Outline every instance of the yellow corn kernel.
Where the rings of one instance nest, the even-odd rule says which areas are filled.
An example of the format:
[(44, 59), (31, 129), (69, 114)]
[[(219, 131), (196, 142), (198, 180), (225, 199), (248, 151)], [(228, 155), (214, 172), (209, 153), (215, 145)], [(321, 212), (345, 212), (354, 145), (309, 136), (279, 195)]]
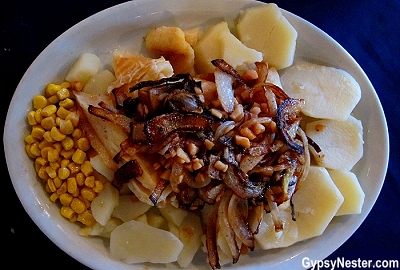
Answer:
[(85, 183), (85, 179), (86, 179), (85, 175), (81, 172), (79, 173), (77, 173), (75, 177), (76, 177), (76, 179), (78, 186), (83, 186)]
[(75, 104), (73, 100), (69, 98), (67, 98), (59, 102), (59, 105), (60, 107), (64, 107), (66, 109), (71, 109)]
[(93, 168), (90, 162), (91, 161), (86, 160), (81, 166), (81, 168), (80, 168), (82, 172), (83, 172), (85, 176), (90, 176), (93, 172)]
[(58, 191), (56, 191), (58, 195), (60, 195), (67, 192), (67, 185), (66, 181), (64, 181), (57, 190)]
[(65, 139), (66, 137), (67, 136), (59, 131), (61, 130), (59, 130), (55, 127), (53, 127), (50, 132), (51, 132), (51, 137), (56, 141), (61, 141)]
[(71, 177), (67, 178), (67, 189), (70, 194), (72, 194), (76, 193), (77, 189), (78, 189), (76, 179), (75, 177)]
[(78, 188), (74, 191), (76, 192), (70, 193), (73, 197), (79, 197), (80, 195), (80, 189)]
[(48, 99), (47, 99), (49, 104), (54, 104), (52, 105), (58, 104), (59, 100), (58, 96), (57, 95), (53, 95), (53, 96), (48, 97)]
[(77, 128), (73, 131), (72, 136), (73, 138), (77, 139), (81, 138), (81, 137), (83, 133), (83, 131), (81, 129)]
[(51, 178), (47, 180), (47, 185), (49, 189), (53, 194), (54, 191), (55, 193), (57, 189), (52, 179)]
[(34, 159), (37, 157), (31, 153), (30, 150), (31, 146), (30, 144), (26, 144), (25, 146), (25, 150), (27, 154), (30, 158)]
[(43, 140), (39, 142), (38, 145), (40, 149), (42, 149), (46, 147), (51, 147), (49, 148), (53, 147), (53, 143), (49, 142), (45, 141), (47, 140)]
[(39, 141), (38, 140), (38, 139), (34, 137), (30, 134), (26, 136), (24, 140), (27, 144), (32, 144)]
[(53, 84), (55, 83), (51, 83), (47, 85), (45, 91), (46, 96), (49, 97), (54, 95), (58, 92), (57, 91), (61, 90), (61, 85)]
[(64, 140), (61, 141), (61, 143), (64, 149), (67, 150), (71, 150), (74, 146), (74, 141), (71, 137), (67, 136)]
[(40, 140), (43, 140), (43, 135), (45, 132), (45, 131), (42, 127), (38, 126), (34, 126), (32, 129), (31, 134), (34, 138), (36, 138)]
[(41, 114), (42, 109), (39, 109), (35, 111), (34, 116), (37, 123), (40, 123), (43, 118), (43, 116)]
[(76, 212), (75, 215), (74, 213), (70, 219), (69, 217), (69, 221), (72, 223), (76, 222), (78, 214), (77, 216)]
[(68, 89), (66, 88), (62, 88), (58, 91), (57, 91), (56, 95), (58, 96), (59, 100), (63, 100), (70, 97), (70, 93)]
[(64, 217), (69, 219), (70, 218), (75, 214), (75, 211), (69, 206), (62, 206), (60, 210), (61, 215)]
[(57, 189), (60, 188), (63, 183), (63, 180), (58, 177), (55, 177), (53, 180), (53, 182), (55, 186)]
[(67, 167), (68, 167), (69, 171), (70, 169), (71, 174), (75, 174), (81, 171), (81, 165), (78, 164), (74, 162), (70, 162)]
[(62, 159), (60, 162), (60, 167), (68, 167), (68, 165), (71, 161), (69, 159), (65, 158), (66, 159)]
[(50, 178), (54, 178), (57, 177), (57, 173), (51, 166), (47, 166), (45, 169)]
[(52, 148), (53, 149), (49, 149), (49, 151), (47, 153), (47, 158), (49, 162), (55, 162), (57, 161), (59, 157), (59, 153), (56, 149)]
[(32, 155), (37, 157), (41, 156), (41, 151), (39, 147), (39, 143), (34, 143), (30, 145), (30, 147), (29, 151)]
[(75, 128), (76, 127), (79, 125), (79, 115), (77, 113), (73, 112), (72, 112), (67, 116), (66, 116), (65, 120), (70, 120)]
[(103, 182), (99, 181), (100, 180), (95, 180), (95, 186), (93, 187), (93, 191), (94, 191), (99, 194), (99, 193), (103, 191), (104, 187), (104, 186)]
[(54, 143), (55, 141), (51, 136), (51, 135), (50, 131), (46, 131), (43, 135), (44, 140), (48, 142)]
[(57, 108), (56, 105), (52, 104), (50, 105), (48, 105), (42, 109), (41, 114), (44, 117), (48, 117), (56, 113), (57, 112)]
[(75, 151), (75, 149), (71, 148), (73, 149), (67, 150), (63, 149), (60, 153), (60, 155), (66, 159), (71, 159), (71, 158)]
[(30, 111), (28, 114), (27, 118), (28, 120), (28, 124), (32, 126), (37, 125), (37, 122), (35, 116), (35, 111)]
[(71, 84), (67, 81), (65, 81), (60, 84), (61, 88), (70, 88)]
[(84, 196), (79, 195), (78, 198), (79, 199), (84, 203), (87, 209), (89, 209), (91, 205), (91, 201), (88, 200), (83, 197)]
[(71, 209), (75, 211), (75, 212), (79, 214), (83, 213), (86, 209), (86, 207), (85, 203), (81, 200), (77, 198), (73, 198), (73, 199), (70, 205)]
[(59, 165), (58, 160), (54, 162), (51, 162), (50, 161), (49, 166), (55, 170), (55, 171), (59, 171), (58, 170), (60, 167), (60, 163)]
[(90, 149), (90, 143), (88, 139), (84, 137), (79, 138), (77, 144), (79, 149), (81, 149), (81, 150), (86, 152), (87, 151)]
[(76, 149), (73, 155), (72, 154), (72, 159), (75, 163), (79, 164), (83, 164), (86, 159), (86, 153), (80, 149)]
[(43, 118), (41, 122), (40, 123), (41, 126), (46, 130), (51, 130), (52, 128), (52, 127), (56, 126), (56, 122), (54, 118), (55, 117), (49, 116), (44, 118)]
[(50, 201), (54, 202), (52, 203), (56, 202), (59, 197), (60, 196), (56, 193), (53, 193), (51, 194), (49, 200), (50, 198)]
[(64, 180), (68, 178), (70, 175), (70, 170), (68, 168), (64, 167), (60, 167), (58, 171), (58, 176), (59, 178)]
[(60, 203), (64, 206), (69, 206), (71, 203), (73, 199), (73, 196), (72, 195), (67, 193), (64, 193), (59, 196)]
[(60, 132), (66, 135), (73, 133), (74, 127), (72, 123), (70, 120), (64, 120), (58, 117), (59, 121)]
[(86, 210), (87, 211), (85, 211), (77, 216), (77, 220), (83, 224), (89, 226), (95, 225), (96, 221), (93, 216), (92, 213)]
[(93, 201), (96, 196), (97, 196), (96, 192), (92, 189), (88, 187), (83, 187), (80, 192), (80, 193), (85, 199), (89, 201)]
[(37, 174), (38, 174), (39, 178), (46, 181), (48, 178), (49, 180), (49, 177), (46, 171), (46, 166), (44, 166), (40, 167), (40, 168)]
[(49, 187), (46, 181), (46, 184), (44, 188), (47, 193), (52, 193), (52, 192)]
[(53, 148), (56, 149), (60, 154), (61, 150), (63, 150), (63, 147), (61, 143), (62, 142), (56, 142), (53, 144)]
[(56, 113), (58, 117), (62, 118), (60, 119), (65, 119), (71, 112), (63, 107), (60, 107), (57, 111), (57, 113)]
[(42, 157), (37, 157), (35, 161), (35, 163), (40, 165), (43, 166), (47, 164), (48, 162), (48, 160), (47, 160)]
[(33, 108), (36, 109), (42, 109), (46, 107), (47, 105), (47, 101), (46, 97), (45, 97), (42, 95), (38, 95), (33, 98)]
[(53, 149), (51, 146), (46, 146), (42, 148), (41, 149), (41, 156), (46, 159), (48, 160), (48, 152)]
[(92, 188), (94, 187), (95, 183), (95, 177), (93, 176), (89, 176), (85, 178), (85, 186)]
[(40, 168), (44, 165), (40, 165), (40, 164), (36, 162), (36, 161), (35, 159), (34, 166), (35, 171), (38, 175)]

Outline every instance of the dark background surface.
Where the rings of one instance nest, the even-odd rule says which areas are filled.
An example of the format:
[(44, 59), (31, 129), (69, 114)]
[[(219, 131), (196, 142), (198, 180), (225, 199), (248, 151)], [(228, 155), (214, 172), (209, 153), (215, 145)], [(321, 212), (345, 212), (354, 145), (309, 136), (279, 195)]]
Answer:
[[(365, 221), (347, 242), (327, 259), (342, 257), (349, 259), (400, 259), (400, 182), (399, 161), (400, 148), (397, 138), (399, 134), (400, 97), (400, 0), (354, 0), (296, 1), (275, 1), (280, 7), (305, 19), (317, 26), (341, 44), (357, 61), (370, 79), (381, 101), (388, 123), (390, 138), (390, 157), (387, 175), (380, 195), (375, 205)], [(1, 13), (1, 40), (1, 84), (0, 88), (2, 103), (3, 126), (9, 103), (20, 79), (31, 63), (48, 44), (70, 27), (87, 17), (123, 1), (100, 0), (96, 1), (36, 1), (7, 0), (2, 2)], [(61, 267), (83, 269), (87, 268), (70, 257), (51, 242), (31, 220), (21, 205), (10, 180), (3, 155), (1, 178), (6, 185), (3, 195), (2, 220), (11, 226), (11, 231), (3, 232), (3, 236), (7, 235), (4, 247), (7, 251), (2, 263), (33, 268), (38, 267), (46, 269)], [(14, 162), (19, 162), (17, 156)]]

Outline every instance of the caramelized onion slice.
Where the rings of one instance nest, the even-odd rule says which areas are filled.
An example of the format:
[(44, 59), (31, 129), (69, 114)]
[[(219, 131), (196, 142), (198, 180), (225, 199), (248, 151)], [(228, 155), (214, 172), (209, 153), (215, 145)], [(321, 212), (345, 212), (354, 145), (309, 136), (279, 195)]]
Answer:
[(119, 191), (122, 187), (123, 183), (127, 183), (128, 182), (133, 178), (140, 176), (144, 173), (140, 165), (137, 161), (138, 160), (134, 159), (127, 162), (117, 169), (114, 174), (114, 178), (112, 183)]
[(228, 215), (229, 223), (232, 227), (233, 230), (237, 236), (242, 242), (245, 245), (251, 249), (249, 250), (254, 250), (255, 246), (254, 237), (252, 233), (247, 220), (248, 216), (248, 200), (241, 198), (235, 194), (233, 194), (229, 202), (228, 209)]
[(220, 269), (221, 267), (219, 260), (218, 252), (217, 247), (217, 219), (218, 213), (219, 203), (215, 204), (209, 207), (211, 207), (205, 215), (205, 223), (206, 229), (205, 227), (206, 237), (206, 243), (207, 253), (209, 265), (210, 265), (212, 269)]
[(236, 195), (242, 198), (259, 198), (263, 196), (263, 192), (265, 187), (265, 183), (255, 183), (249, 180), (248, 176), (240, 170), (237, 166), (232, 164), (228, 164), (228, 169), (223, 175), (223, 180), (226, 185), (233, 190)]
[(119, 126), (123, 129), (125, 133), (129, 134), (130, 132), (130, 125), (131, 119), (122, 114), (117, 113), (113, 111), (103, 108), (96, 107), (92, 105), (88, 105), (88, 112), (91, 114), (101, 118), (112, 122)]
[(238, 261), (240, 254), (240, 250), (237, 243), (235, 233), (229, 223), (229, 218), (228, 209), (229, 203), (233, 194), (231, 190), (227, 190), (221, 198), (220, 203), (218, 210), (218, 219), (219, 233), (222, 233), (228, 244), (232, 257), (232, 262), (235, 263)]
[(300, 99), (290, 99), (285, 100), (278, 106), (277, 115), (277, 126), (279, 131), (281, 135), (285, 140), (289, 147), (290, 147), (301, 155), (303, 152), (303, 146), (296, 142), (295, 138), (301, 119), (300, 115), (301, 109), (304, 105), (304, 101)]
[(163, 139), (172, 132), (186, 131), (187, 132), (195, 132), (202, 131), (210, 129), (211, 120), (208, 117), (194, 113), (181, 114), (179, 113), (170, 113), (157, 116), (153, 118), (145, 123), (144, 131), (147, 137), (150, 142), (154, 142), (159, 141)]

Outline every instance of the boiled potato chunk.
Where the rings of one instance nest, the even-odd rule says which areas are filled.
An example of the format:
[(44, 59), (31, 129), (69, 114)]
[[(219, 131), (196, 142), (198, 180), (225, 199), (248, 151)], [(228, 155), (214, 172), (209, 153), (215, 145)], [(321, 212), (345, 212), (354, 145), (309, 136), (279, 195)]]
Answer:
[(296, 221), (292, 220), (290, 211), (285, 210), (279, 212), (283, 222), (283, 231), (279, 232), (276, 232), (275, 229), (271, 214), (267, 213), (264, 213), (263, 221), (260, 225), (259, 229), (259, 233), (255, 235), (255, 239), (260, 247), (265, 250), (268, 249), (286, 247), (298, 241), (298, 234)]
[(325, 167), (311, 166), (307, 177), (293, 196), (293, 202), (296, 213), (296, 223), (298, 232), (297, 241), (299, 241), (321, 235), (337, 212), (344, 200), (344, 198), (340, 191), (336, 186)]
[(343, 70), (335, 68), (302, 61), (295, 63), (283, 71), (281, 78), (283, 88), (290, 97), (297, 98), (301, 98), (305, 100), (305, 106), (302, 110), (304, 114), (315, 118), (319, 118), (339, 120), (346, 120), (361, 98), (361, 90), (359, 84), (350, 74)]
[(91, 208), (93, 216), (97, 222), (104, 226), (106, 225), (111, 216), (111, 214), (116, 206), (118, 205), (119, 201), (119, 193), (116, 188), (112, 186), (110, 182), (104, 183), (104, 188), (102, 192), (92, 201)]
[(297, 32), (294, 28), (284, 16), (277, 5), (273, 3), (268, 4), (255, 7), (244, 10), (240, 16), (236, 27), (239, 39), (243, 42), (243, 44), (258, 51), (262, 52), (264, 61), (268, 62), (270, 66), (272, 66), (279, 70), (289, 66), (293, 63), (297, 37)]
[(116, 78), (113, 73), (108, 70), (100, 70), (89, 79), (82, 90), (82, 91), (92, 95), (103, 94), (107, 94), (107, 90), (109, 85), (116, 80)]
[(201, 239), (203, 232), (200, 217), (190, 211), (185, 218), (184, 218), (179, 227), (179, 238), (182, 242), (184, 246), (180, 254), (179, 254), (177, 262), (182, 267), (186, 267), (190, 264), (198, 250), (201, 245)]
[(137, 199), (136, 196), (132, 195), (120, 195), (119, 200), (119, 204), (115, 207), (113, 213), (112, 211), (112, 216), (120, 219), (125, 222), (136, 219), (138, 217), (143, 214), (147, 212), (151, 206)]
[(336, 214), (338, 216), (340, 215), (357, 214), (361, 213), (363, 203), (364, 203), (365, 194), (359, 183), (357, 176), (352, 172), (340, 170), (336, 170), (328, 169), (330, 175), (336, 186), (337, 186), (344, 197), (344, 201), (338, 210)]
[(215, 68), (210, 61), (220, 58), (225, 59), (224, 60), (235, 68), (240, 65), (246, 62), (253, 62), (262, 61), (262, 53), (247, 47), (237, 38), (230, 32), (227, 22), (223, 21), (210, 27), (202, 36), (194, 47), (195, 57), (195, 68), (198, 73), (210, 73), (214, 72)]
[(118, 260), (121, 260), (128, 264), (148, 262), (155, 263), (168, 263), (177, 261), (178, 257), (182, 250), (183, 246), (182, 242), (175, 235), (168, 231), (162, 230), (134, 220), (132, 220), (117, 227), (111, 232), (110, 239), (110, 256)]
[(184, 210), (180, 208), (175, 207), (170, 204), (166, 204), (165, 207), (159, 209), (162, 215), (169, 223), (173, 223), (175, 225), (180, 226), (182, 222), (188, 214), (189, 212)]
[(306, 134), (319, 145), (322, 151), (322, 158), (316, 158), (318, 165), (323, 166), (330, 169), (334, 169), (350, 171), (357, 162), (359, 161), (363, 154), (363, 129), (361, 121), (350, 115), (345, 121), (331, 120), (326, 119), (314, 121), (306, 124)]
[(69, 70), (65, 78), (65, 80), (69, 82), (73, 82), (78, 81), (84, 84), (86, 84), (92, 76), (94, 76), (98, 71), (100, 67), (100, 59), (96, 54), (90, 53), (84, 53), (80, 55), (80, 56), (72, 65)]

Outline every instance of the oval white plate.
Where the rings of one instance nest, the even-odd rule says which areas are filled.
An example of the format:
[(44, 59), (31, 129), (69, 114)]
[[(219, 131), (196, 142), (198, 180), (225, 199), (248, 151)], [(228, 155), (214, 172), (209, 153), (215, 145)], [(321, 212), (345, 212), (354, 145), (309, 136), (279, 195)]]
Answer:
[[(72, 257), (91, 268), (98, 269), (142, 269), (144, 265), (129, 265), (109, 259), (109, 250), (101, 239), (81, 237), (77, 234), (78, 226), (67, 221), (60, 216), (58, 207), (49, 200), (35, 173), (32, 162), (25, 153), (23, 139), (28, 132), (26, 117), (31, 107), (31, 101), (34, 96), (40, 93), (48, 82), (62, 82), (69, 66), (82, 52), (93, 52), (100, 56), (103, 64), (110, 65), (112, 49), (121, 48), (144, 53), (142, 46), (142, 38), (150, 28), (163, 25), (175, 25), (186, 29), (197, 26), (207, 26), (225, 19), (232, 26), (240, 10), (263, 3), (250, 0), (218, 0), (211, 3), (207, 0), (161, 0), (137, 0), (115, 6), (98, 13), (84, 20), (63, 33), (44, 50), (31, 65), (19, 83), (10, 105), (6, 120), (3, 140), (8, 168), (15, 190), (25, 209), (35, 223), (54, 243)], [(351, 56), (336, 42), (321, 30), (295, 15), (283, 10), (284, 15), (298, 31), (296, 58), (301, 58), (343, 69), (350, 73), (359, 83), (362, 89), (362, 97), (353, 114), (362, 121), (364, 129), (364, 155), (352, 171), (357, 174), (366, 196), (361, 214), (334, 218), (322, 236), (307, 240), (286, 248), (266, 251), (258, 250), (240, 258), (239, 262), (228, 269), (245, 268), (250, 269), (274, 267), (274, 269), (302, 269), (301, 260), (305, 257), (315, 260), (325, 258), (345, 242), (357, 229), (369, 213), (377, 198), (383, 184), (387, 168), (389, 149), (387, 125), (380, 102), (374, 89), (364, 72)], [(204, 252), (199, 252), (193, 263), (193, 269), (209, 269)], [(147, 269), (165, 268), (165, 265), (149, 265)], [(175, 264), (167, 268), (178, 268)]]

